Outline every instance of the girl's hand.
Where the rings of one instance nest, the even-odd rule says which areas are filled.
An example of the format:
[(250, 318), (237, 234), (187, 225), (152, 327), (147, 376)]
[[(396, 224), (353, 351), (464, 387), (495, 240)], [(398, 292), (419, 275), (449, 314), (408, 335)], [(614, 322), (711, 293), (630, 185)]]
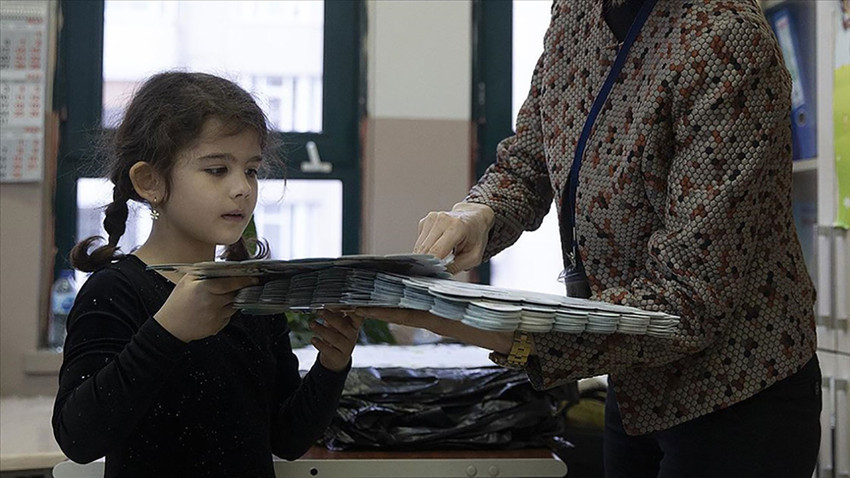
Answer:
[(494, 212), (490, 207), (481, 204), (461, 202), (455, 205), (451, 211), (432, 212), (419, 221), (419, 233), (413, 252), (433, 255), (441, 259), (446, 257), (449, 253), (454, 252), (454, 261), (447, 265), (447, 270), (452, 274), (470, 269), (480, 264), (488, 241), (490, 231), (494, 222)]
[(258, 283), (258, 279), (251, 277), (239, 277), (208, 279), (201, 279), (187, 273), (178, 283), (160, 310), (154, 315), (154, 319), (173, 335), (184, 342), (202, 339), (216, 334), (226, 326), (235, 312), (232, 306), (237, 290)]
[(362, 318), (328, 310), (319, 310), (318, 315), (324, 323), (314, 321), (310, 323), (310, 328), (314, 335), (311, 341), (312, 345), (319, 351), (319, 359), (322, 365), (329, 370), (338, 372), (344, 370), (348, 366), (353, 349), (358, 340), (360, 328), (363, 322)]

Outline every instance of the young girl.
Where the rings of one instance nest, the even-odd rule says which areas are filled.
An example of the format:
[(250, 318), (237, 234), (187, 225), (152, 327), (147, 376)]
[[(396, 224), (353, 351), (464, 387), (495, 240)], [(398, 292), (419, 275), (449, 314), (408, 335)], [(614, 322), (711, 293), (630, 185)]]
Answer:
[[(358, 335), (360, 322), (338, 314), (323, 313), (324, 324), (312, 323), (319, 358), (302, 380), (291, 346), (284, 316), (249, 316), (233, 311), (231, 304), (237, 290), (257, 281), (251, 278), (225, 278), (210, 280), (146, 270), (147, 264), (211, 261), (217, 245), (227, 245), (223, 258), (236, 261), (249, 257), (241, 236), (251, 217), (257, 200), (257, 172), (270, 147), (270, 135), (265, 116), (249, 94), (231, 82), (208, 74), (169, 72), (151, 77), (135, 95), (114, 138), (108, 170), (115, 189), (104, 220), (109, 242), (89, 252), (99, 237), (82, 240), (72, 251), (72, 265), (92, 274), (80, 291), (69, 318), (60, 383), (52, 417), (56, 440), (69, 459), (84, 463), (106, 456), (106, 476), (219, 476), (274, 477), (272, 454), (291, 460), (300, 457), (322, 433), (333, 417), (350, 365), (350, 355)], [(149, 239), (131, 254), (120, 254), (117, 243), (125, 228), (129, 200), (149, 204), (154, 221)]]

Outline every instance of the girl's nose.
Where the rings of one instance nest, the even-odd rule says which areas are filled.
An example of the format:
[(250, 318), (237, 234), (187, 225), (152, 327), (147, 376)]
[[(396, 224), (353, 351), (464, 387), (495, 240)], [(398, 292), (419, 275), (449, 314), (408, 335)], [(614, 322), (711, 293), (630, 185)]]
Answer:
[(253, 191), (253, 184), (251, 180), (245, 175), (240, 173), (235, 175), (234, 183), (232, 187), (232, 193), (234, 198), (242, 196), (248, 198)]

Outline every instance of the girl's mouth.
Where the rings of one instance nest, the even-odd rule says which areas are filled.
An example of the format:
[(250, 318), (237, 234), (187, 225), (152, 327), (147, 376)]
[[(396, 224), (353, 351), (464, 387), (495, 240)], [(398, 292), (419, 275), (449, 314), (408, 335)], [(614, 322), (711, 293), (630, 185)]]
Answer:
[(244, 219), (244, 215), (240, 213), (228, 213), (223, 215), (221, 216), (227, 220), (240, 221)]

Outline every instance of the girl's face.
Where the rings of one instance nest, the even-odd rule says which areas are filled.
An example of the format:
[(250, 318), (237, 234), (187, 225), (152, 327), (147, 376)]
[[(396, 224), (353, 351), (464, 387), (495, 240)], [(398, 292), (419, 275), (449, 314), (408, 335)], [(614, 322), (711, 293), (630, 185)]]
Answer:
[(234, 135), (224, 135), (221, 123), (216, 120), (208, 120), (198, 141), (178, 154), (171, 176), (169, 195), (166, 201), (158, 207), (161, 216), (154, 226), (167, 230), (173, 248), (194, 248), (198, 251), (219, 245), (228, 245), (237, 242), (251, 218), (256, 204), (258, 183), (257, 174), (262, 158), (258, 136), (254, 131), (246, 130)]

